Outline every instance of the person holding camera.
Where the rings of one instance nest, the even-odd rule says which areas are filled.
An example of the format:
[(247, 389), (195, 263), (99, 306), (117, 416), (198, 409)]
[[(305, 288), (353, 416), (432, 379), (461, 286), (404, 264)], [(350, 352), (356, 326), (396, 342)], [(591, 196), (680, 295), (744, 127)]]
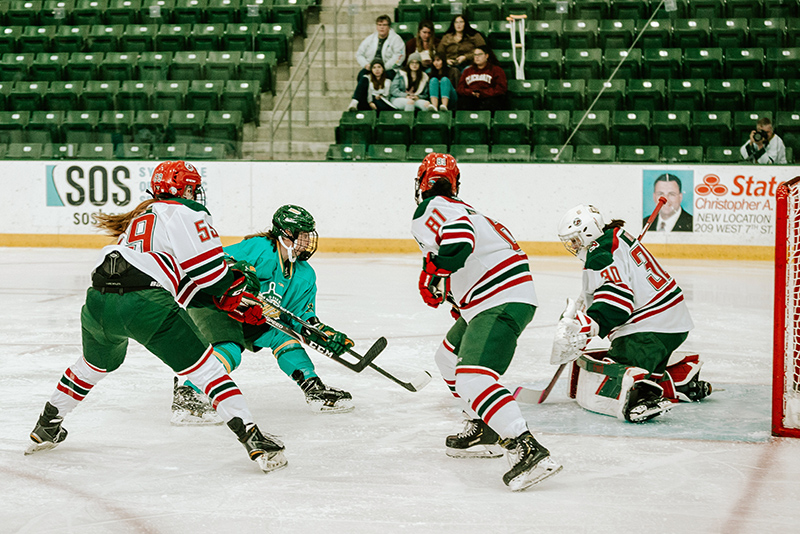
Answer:
[(746, 160), (761, 164), (787, 164), (785, 145), (779, 136), (774, 133), (773, 126), (769, 118), (763, 117), (757, 123), (756, 130), (751, 131), (749, 140), (742, 146), (740, 150), (742, 157)]

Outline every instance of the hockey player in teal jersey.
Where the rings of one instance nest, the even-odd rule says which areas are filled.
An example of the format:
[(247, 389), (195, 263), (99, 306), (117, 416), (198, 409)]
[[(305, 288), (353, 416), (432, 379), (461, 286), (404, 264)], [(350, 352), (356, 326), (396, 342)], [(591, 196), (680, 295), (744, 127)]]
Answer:
[[(223, 248), (226, 254), (236, 267), (246, 273), (254, 290), (259, 291), (264, 300), (281, 306), (328, 334), (328, 339), (324, 340), (316, 336), (315, 341), (338, 355), (354, 344), (347, 336), (321, 323), (316, 315), (316, 274), (308, 261), (317, 249), (317, 235), (314, 218), (306, 209), (293, 205), (284, 205), (276, 211), (269, 231), (249, 236), (239, 243)], [(318, 376), (311, 360), (303, 347), (297, 340), (278, 330), (264, 325), (249, 325), (238, 321), (210, 306), (190, 307), (189, 313), (204, 335), (211, 341), (222, 364), (230, 372), (240, 366), (243, 348), (256, 352), (264, 348), (271, 349), (281, 370), (299, 385), (313, 410), (325, 413), (340, 413), (353, 411), (352, 397), (348, 392), (326, 386)], [(176, 385), (172, 420), (174, 424), (201, 424), (214, 418), (204, 398), (193, 391), (190, 384)], [(283, 316), (282, 321), (289, 324), (299, 332), (302, 326)], [(313, 338), (314, 332), (303, 332)]]

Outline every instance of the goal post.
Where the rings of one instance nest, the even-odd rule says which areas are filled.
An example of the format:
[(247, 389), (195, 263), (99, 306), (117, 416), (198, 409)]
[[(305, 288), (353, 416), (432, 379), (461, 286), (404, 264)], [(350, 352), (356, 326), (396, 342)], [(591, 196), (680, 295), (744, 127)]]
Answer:
[(772, 435), (783, 437), (800, 437), (800, 176), (779, 185), (776, 194), (775, 281), (773, 360), (772, 418)]

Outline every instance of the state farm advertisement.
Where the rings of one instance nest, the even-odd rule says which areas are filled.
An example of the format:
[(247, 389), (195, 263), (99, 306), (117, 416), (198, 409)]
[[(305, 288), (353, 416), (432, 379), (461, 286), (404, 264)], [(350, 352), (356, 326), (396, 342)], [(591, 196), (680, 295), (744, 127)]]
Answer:
[(697, 233), (732, 234), (749, 237), (762, 235), (773, 236), (775, 220), (775, 196), (779, 180), (774, 176), (765, 176), (766, 173), (758, 172), (760, 176), (718, 172), (695, 175), (693, 195), (694, 217), (693, 231)]

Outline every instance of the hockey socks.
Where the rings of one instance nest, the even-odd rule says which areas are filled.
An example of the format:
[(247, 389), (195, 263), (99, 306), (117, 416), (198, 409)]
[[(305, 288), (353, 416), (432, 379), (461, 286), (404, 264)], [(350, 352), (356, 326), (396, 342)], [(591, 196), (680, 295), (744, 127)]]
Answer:
[(456, 390), (460, 397), (468, 403), (470, 408), (488, 425), (498, 433), (501, 438), (514, 438), (527, 430), (527, 426), (520, 409), (511, 392), (498, 382), (499, 374), (495, 371), (486, 367), (476, 366), (457, 366), (456, 371)]
[[(273, 351), (281, 370), (289, 377), (295, 380), (299, 384), (306, 379), (317, 376), (314, 365), (301, 345), (296, 340), (290, 340), (280, 346)], [(296, 377), (298, 372), (302, 373), (302, 377), (299, 381)]]
[[(240, 365), (242, 357), (242, 349), (238, 344), (230, 342), (226, 342), (213, 345), (213, 354), (220, 362), (229, 374)], [(202, 394), (202, 390), (187, 379), (183, 384), (190, 387), (196, 392)]]
[(95, 385), (107, 375), (106, 371), (93, 366), (81, 357), (73, 365), (66, 369), (50, 398), (49, 403), (57, 409), (60, 416), (64, 417), (74, 409), (89, 393)]

